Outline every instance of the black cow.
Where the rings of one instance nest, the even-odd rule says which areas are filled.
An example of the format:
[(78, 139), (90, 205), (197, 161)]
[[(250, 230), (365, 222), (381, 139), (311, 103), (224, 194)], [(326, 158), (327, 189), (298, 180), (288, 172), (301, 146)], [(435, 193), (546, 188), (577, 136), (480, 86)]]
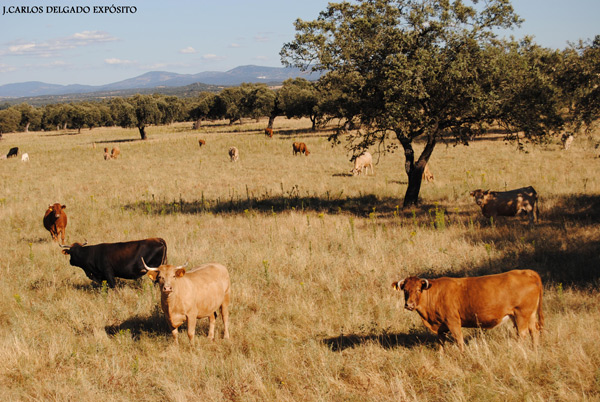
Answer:
[(62, 246), (62, 253), (70, 256), (70, 264), (82, 268), (89, 279), (99, 283), (106, 281), (111, 288), (115, 287), (115, 278), (136, 279), (144, 275), (147, 271), (142, 262), (142, 257), (151, 266), (159, 266), (167, 263), (167, 244), (162, 238), (150, 238), (148, 239), (116, 243), (103, 243), (95, 245), (86, 246), (86, 244), (75, 243), (70, 246)]
[(12, 148), (11, 148), (6, 156), (8, 158), (17, 157), (18, 155), (18, 147), (14, 147)]

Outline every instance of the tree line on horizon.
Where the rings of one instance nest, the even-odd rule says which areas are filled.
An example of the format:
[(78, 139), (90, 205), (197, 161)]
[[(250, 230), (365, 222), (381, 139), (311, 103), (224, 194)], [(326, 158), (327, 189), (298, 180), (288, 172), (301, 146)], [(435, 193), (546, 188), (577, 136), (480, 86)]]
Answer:
[[(503, 128), (508, 139), (539, 141), (566, 130), (576, 131), (590, 127), (600, 116), (600, 36), (573, 44), (562, 50), (540, 47), (529, 36), (519, 40), (499, 38), (496, 30), (517, 27), (522, 21), (515, 13), (509, 0), (491, 0), (484, 3), (440, 0), (359, 0), (352, 2), (330, 3), (314, 21), (295, 21), (296, 35), (293, 41), (284, 44), (280, 53), (283, 64), (323, 73), (316, 82), (301, 78), (289, 79), (277, 90), (262, 84), (244, 84), (223, 89), (220, 93), (203, 92), (192, 98), (158, 95), (138, 95), (94, 102), (53, 104), (37, 108), (24, 103), (0, 110), (0, 132), (110, 126), (138, 127), (142, 140), (146, 138), (145, 128), (152, 124), (168, 124), (181, 121), (194, 121), (197, 128), (203, 120), (228, 119), (231, 124), (241, 119), (267, 117), (269, 129), (278, 115), (292, 118), (309, 117), (314, 129), (334, 119), (339, 125), (329, 139), (339, 144), (342, 133), (349, 149), (356, 155), (373, 146), (385, 151), (395, 149), (399, 142), (404, 152), (408, 184), (404, 206), (417, 204), (423, 171), (437, 143), (441, 141), (465, 144), (493, 125)], [(412, 144), (418, 137), (426, 142), (424, 150), (416, 157)], [(389, 141), (390, 135), (399, 141)]]

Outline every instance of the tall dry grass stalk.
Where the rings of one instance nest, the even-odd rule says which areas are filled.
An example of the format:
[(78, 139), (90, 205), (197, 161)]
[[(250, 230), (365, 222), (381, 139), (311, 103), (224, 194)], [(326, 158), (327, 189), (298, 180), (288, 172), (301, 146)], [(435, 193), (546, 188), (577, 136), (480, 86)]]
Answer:
[[(594, 400), (600, 398), (600, 354), (597, 335), (600, 330), (600, 181), (595, 137), (577, 138), (570, 151), (561, 151), (558, 142), (544, 146), (529, 146), (526, 153), (494, 138), (475, 141), (468, 147), (438, 146), (430, 162), (436, 182), (422, 186), (422, 207), (405, 211), (399, 208), (406, 186), (402, 154), (376, 155), (375, 176), (351, 177), (349, 155), (342, 146), (332, 147), (325, 132), (310, 133), (310, 122), (278, 119), (272, 140), (262, 134), (266, 121), (230, 126), (217, 121), (192, 132), (191, 124), (149, 128), (149, 140), (139, 142), (136, 131), (117, 128), (85, 130), (80, 134), (58, 132), (3, 135), (2, 149), (15, 146), (30, 154), (30, 163), (7, 159), (0, 164), (0, 243), (3, 251), (0, 266), (0, 394), (9, 400), (281, 400), (285, 401), (412, 400), (416, 401), (531, 400)], [(232, 277), (231, 340), (210, 342), (201, 336), (209, 327), (206, 319), (198, 325), (199, 338), (194, 348), (184, 341), (174, 346), (158, 305), (160, 296), (148, 279), (120, 282), (115, 290), (92, 284), (79, 268), (71, 266), (41, 224), (45, 208), (56, 201), (67, 205), (67, 241), (112, 242), (159, 236), (167, 240), (169, 262), (176, 264), (216, 261), (228, 266)], [(500, 272), (519, 267), (537, 270), (544, 280), (546, 326), (541, 347), (536, 353), (528, 342), (518, 342), (510, 325), (488, 331), (466, 330), (467, 346), (464, 355), (453, 345), (440, 356), (434, 336), (426, 331), (417, 315), (404, 310), (402, 297), (391, 291), (391, 282), (406, 276), (475, 275)], [(531, 229), (522, 220), (509, 218), (488, 222), (467, 194), (477, 188), (504, 190), (532, 184), (541, 196), (541, 221)], [(312, 154), (293, 157), (292, 141), (305, 141)], [(121, 150), (119, 159), (104, 161), (102, 149), (117, 144)], [(226, 152), (233, 145), (240, 150), (240, 162), (231, 163)], [(206, 139), (206, 145), (199, 149), (198, 138)], [(223, 328), (217, 320), (217, 335)]]

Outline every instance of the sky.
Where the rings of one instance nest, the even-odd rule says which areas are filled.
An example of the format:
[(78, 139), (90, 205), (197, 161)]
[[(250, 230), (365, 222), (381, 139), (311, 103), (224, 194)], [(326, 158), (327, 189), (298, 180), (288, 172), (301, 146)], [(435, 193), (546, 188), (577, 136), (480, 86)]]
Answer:
[[(281, 67), (279, 52), (284, 44), (293, 40), (295, 33), (293, 22), (297, 19), (314, 20), (327, 6), (328, 0), (178, 0), (173, 1), (131, 0), (112, 2), (77, 0), (30, 1), (26, 0), (0, 0), (0, 85), (30, 81), (39, 81), (55, 84), (103, 85), (135, 77), (150, 71), (166, 71), (184, 74), (192, 74), (208, 71), (226, 71), (241, 65)], [(600, 33), (600, 0), (512, 0), (513, 8), (525, 21), (520, 28), (509, 32), (517, 38), (529, 35), (541, 46), (563, 50), (569, 43), (592, 38)], [(128, 12), (110, 13), (110, 6), (129, 6)], [(59, 12), (65, 8), (79, 7), (79, 12), (69, 13)]]

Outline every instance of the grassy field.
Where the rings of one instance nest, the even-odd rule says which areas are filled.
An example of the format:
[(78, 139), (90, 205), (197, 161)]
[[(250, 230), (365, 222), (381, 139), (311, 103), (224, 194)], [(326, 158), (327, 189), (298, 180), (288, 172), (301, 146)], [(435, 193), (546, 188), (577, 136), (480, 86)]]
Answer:
[[(30, 156), (29, 164), (16, 159), (0, 161), (0, 240), (0, 396), (11, 401), (51, 400), (236, 401), (475, 401), (563, 401), (600, 400), (600, 183), (598, 151), (599, 134), (577, 137), (570, 151), (561, 151), (558, 141), (542, 146), (527, 146), (524, 153), (494, 137), (474, 141), (469, 147), (438, 144), (429, 163), (436, 182), (422, 186), (420, 207), (411, 211), (400, 208), (407, 183), (402, 152), (375, 156), (375, 176), (351, 177), (349, 155), (343, 146), (332, 147), (325, 132), (309, 133), (310, 122), (279, 118), (272, 140), (262, 134), (266, 121), (231, 126), (214, 122), (192, 132), (190, 124), (149, 128), (147, 141), (139, 141), (137, 131), (116, 128), (63, 132), (5, 134), (0, 153), (15, 145)], [(214, 260), (228, 266), (232, 279), (231, 340), (222, 340), (222, 322), (217, 321), (217, 340), (207, 341), (208, 319), (198, 323), (196, 345), (190, 346), (184, 333), (178, 346), (173, 343), (159, 306), (160, 295), (149, 279), (119, 282), (115, 290), (92, 284), (80, 268), (72, 267), (42, 225), (44, 210), (55, 201), (67, 205), (67, 242), (102, 243), (157, 237), (167, 240), (169, 263), (197, 265)], [(535, 352), (529, 342), (518, 342), (511, 324), (487, 331), (465, 330), (466, 350), (462, 355), (454, 344), (439, 354), (435, 336), (427, 332), (416, 313), (403, 310), (403, 297), (391, 290), (391, 283), (407, 276), (476, 275), (506, 271), (515, 268), (531, 268), (543, 276), (546, 325), (540, 348)], [(485, 220), (468, 193), (477, 188), (504, 190), (532, 184), (540, 196), (540, 222), (532, 229), (519, 219)], [(306, 142), (310, 156), (292, 156), (292, 141)], [(104, 161), (102, 148), (119, 145), (120, 159)], [(226, 152), (231, 145), (240, 148), (240, 162), (231, 163)], [(200, 150), (198, 138), (207, 140)]]

